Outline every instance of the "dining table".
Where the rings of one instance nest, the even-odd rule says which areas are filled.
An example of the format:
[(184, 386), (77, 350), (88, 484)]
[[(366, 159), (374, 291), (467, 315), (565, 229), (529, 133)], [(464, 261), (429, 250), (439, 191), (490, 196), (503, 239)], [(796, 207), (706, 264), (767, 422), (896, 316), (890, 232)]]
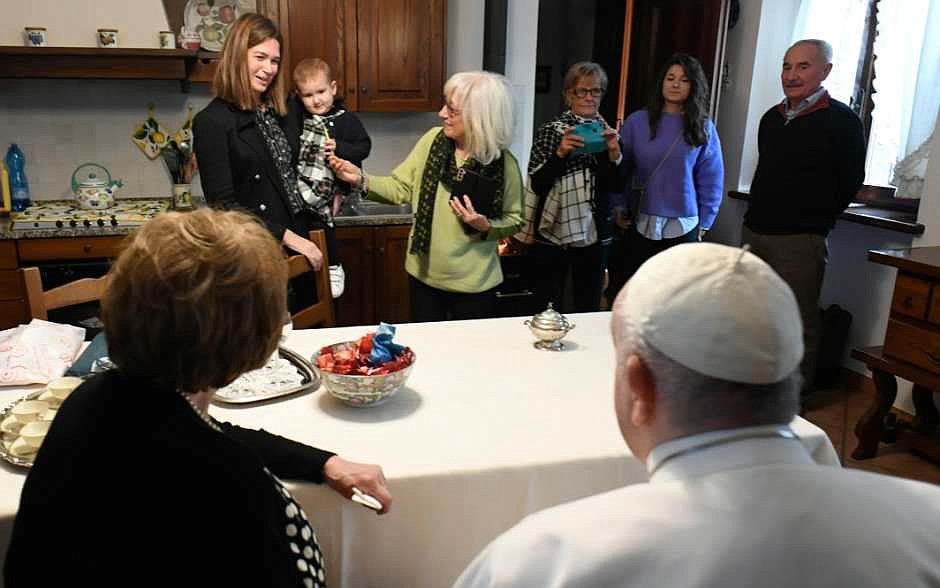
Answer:
[[(258, 428), (337, 453), (352, 461), (381, 464), (393, 499), (389, 513), (381, 515), (343, 497), (326, 486), (295, 480), (284, 481), (310, 518), (326, 558), (327, 584), (336, 587), (448, 587), (486, 544), (530, 514), (552, 506), (648, 479), (644, 464), (632, 456), (618, 429), (613, 402), (615, 354), (610, 334), (610, 311), (567, 315), (574, 327), (565, 338), (563, 351), (538, 350), (523, 317), (397, 325), (394, 341), (412, 348), (416, 361), (404, 386), (378, 406), (355, 407), (344, 404), (321, 387), (290, 396), (252, 404), (235, 405), (215, 403), (209, 409), (213, 417), (245, 427)], [(376, 329), (373, 325), (291, 331), (284, 346), (309, 359), (323, 346), (356, 339)], [(0, 468), (0, 550), (5, 554), (27, 470), (4, 463)], [(798, 416), (790, 425), (817, 463), (839, 467), (839, 459), (825, 432)], [(0, 402), (11, 402), (37, 387), (0, 389)]]

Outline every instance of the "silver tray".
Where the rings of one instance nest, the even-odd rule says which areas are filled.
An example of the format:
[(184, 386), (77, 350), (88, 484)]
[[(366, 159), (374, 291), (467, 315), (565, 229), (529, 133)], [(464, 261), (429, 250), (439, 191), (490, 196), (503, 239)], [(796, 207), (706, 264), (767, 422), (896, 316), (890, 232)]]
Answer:
[[(5, 440), (0, 440), (0, 458), (13, 465), (28, 468), (33, 465), (33, 459), (20, 457), (14, 455), (7, 449)], [(9, 416), (13, 407), (22, 401), (27, 400), (35, 400), (47, 390), (44, 388), (13, 401), (0, 410), (0, 423)]]
[(236, 398), (226, 398), (216, 393), (213, 397), (213, 402), (223, 404), (242, 404), (258, 402), (295, 394), (308, 390), (316, 390), (320, 384), (320, 378), (316, 371), (310, 363), (300, 355), (284, 347), (279, 347), (278, 350), (281, 357), (291, 362), (304, 378), (301, 385), (280, 389), (268, 390), (262, 393), (240, 396)]

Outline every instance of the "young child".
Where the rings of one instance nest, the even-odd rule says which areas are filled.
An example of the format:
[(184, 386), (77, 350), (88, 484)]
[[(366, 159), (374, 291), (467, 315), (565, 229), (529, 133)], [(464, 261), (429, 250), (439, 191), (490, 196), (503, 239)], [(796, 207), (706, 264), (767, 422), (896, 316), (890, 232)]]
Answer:
[(344, 109), (342, 99), (336, 99), (337, 87), (336, 81), (332, 79), (330, 66), (320, 58), (306, 58), (297, 64), (293, 72), (296, 91), (294, 98), (302, 104), (304, 111), (298, 160), (298, 185), (301, 194), (322, 222), (326, 233), (332, 295), (335, 299), (343, 293), (345, 277), (336, 243), (333, 217), (339, 210), (345, 197), (356, 192), (357, 188), (335, 178), (327, 159), (333, 153), (360, 166), (371, 150), (371, 140), (358, 117)]

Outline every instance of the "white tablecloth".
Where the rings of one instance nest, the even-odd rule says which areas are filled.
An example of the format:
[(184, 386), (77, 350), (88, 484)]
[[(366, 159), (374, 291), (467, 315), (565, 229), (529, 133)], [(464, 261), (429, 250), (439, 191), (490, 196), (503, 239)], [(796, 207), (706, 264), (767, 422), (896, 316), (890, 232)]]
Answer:
[[(414, 349), (418, 360), (405, 387), (383, 405), (370, 408), (349, 408), (321, 390), (289, 399), (242, 407), (214, 406), (209, 410), (217, 419), (263, 429), (336, 452), (351, 460), (382, 464), (394, 497), (392, 512), (382, 517), (343, 499), (324, 486), (294, 482), (288, 484), (313, 521), (327, 559), (328, 583), (333, 587), (384, 586), (449, 586), (483, 546), (528, 514), (550, 506), (646, 479), (645, 469), (629, 452), (617, 429), (612, 400), (614, 355), (609, 333), (609, 313), (570, 315), (577, 327), (568, 335), (566, 352), (534, 350), (532, 337), (520, 318), (400, 325), (395, 340)], [(0, 472), (0, 547), (5, 550), (24, 477), (23, 471), (6, 465)], [(369, 330), (364, 326), (292, 332), (288, 347), (308, 357), (321, 346), (357, 338)], [(797, 417), (792, 426), (819, 463), (838, 464), (838, 457), (823, 430)], [(14, 391), (0, 389), (0, 402), (16, 397)]]

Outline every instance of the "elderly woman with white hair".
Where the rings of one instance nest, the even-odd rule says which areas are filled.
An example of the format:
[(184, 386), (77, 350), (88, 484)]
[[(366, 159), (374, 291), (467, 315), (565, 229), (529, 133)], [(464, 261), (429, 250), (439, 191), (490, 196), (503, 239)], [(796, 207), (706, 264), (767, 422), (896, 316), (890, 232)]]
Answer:
[[(444, 86), (444, 105), (438, 114), (444, 124), (430, 130), (419, 140), (405, 160), (387, 177), (371, 176), (347, 161), (334, 157), (330, 162), (338, 178), (362, 187), (368, 198), (396, 204), (411, 202), (414, 216), (405, 268), (410, 277), (412, 321), (420, 322), (454, 319), (484, 318), (492, 315), (495, 299), (494, 288), (503, 281), (496, 242), (517, 232), (522, 225), (523, 186), (517, 161), (507, 149), (513, 129), (513, 104), (507, 80), (501, 75), (483, 71), (456, 73)], [(477, 194), (453, 193), (462, 186), (477, 186)], [(467, 177), (475, 178), (474, 183), (464, 182)], [(486, 205), (488, 211), (476, 210)]]

